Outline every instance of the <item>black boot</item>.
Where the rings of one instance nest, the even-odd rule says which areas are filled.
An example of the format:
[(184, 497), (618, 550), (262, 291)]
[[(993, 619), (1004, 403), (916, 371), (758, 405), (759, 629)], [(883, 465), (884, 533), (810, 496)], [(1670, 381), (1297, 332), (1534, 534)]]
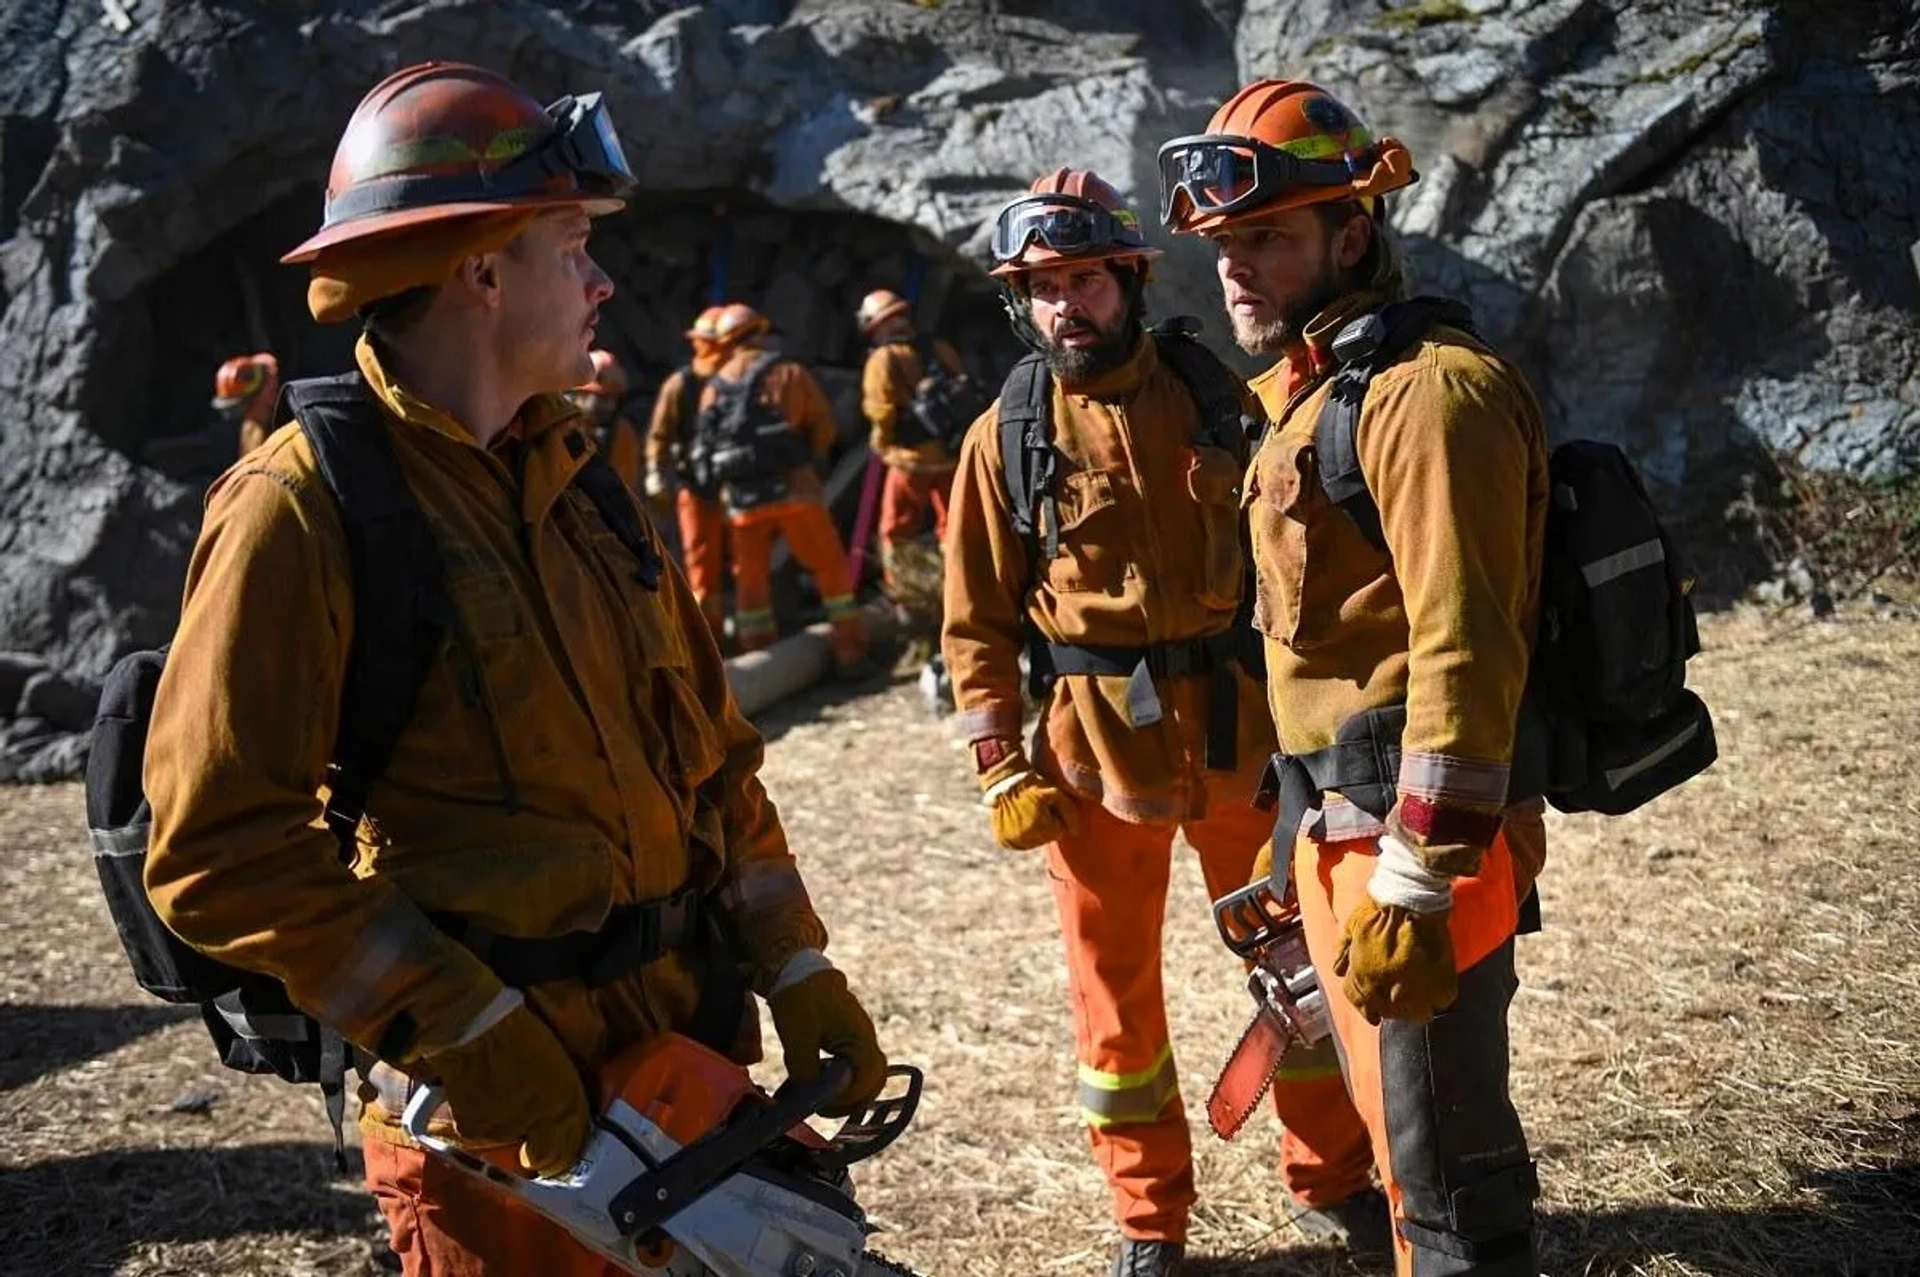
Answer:
[(1393, 1250), (1393, 1226), (1389, 1204), (1385, 1194), (1376, 1188), (1367, 1188), (1339, 1202), (1319, 1207), (1299, 1207), (1291, 1222), (1308, 1239), (1341, 1245), (1356, 1261), (1391, 1263)]
[(1110, 1277), (1172, 1277), (1179, 1269), (1184, 1253), (1184, 1245), (1178, 1242), (1125, 1239), (1116, 1255)]

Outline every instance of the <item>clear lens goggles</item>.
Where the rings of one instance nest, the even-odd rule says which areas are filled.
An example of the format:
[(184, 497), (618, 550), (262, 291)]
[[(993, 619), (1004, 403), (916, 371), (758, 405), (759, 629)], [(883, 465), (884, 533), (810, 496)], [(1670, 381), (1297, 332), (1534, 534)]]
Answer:
[(1061, 255), (1074, 256), (1091, 254), (1113, 247), (1142, 248), (1146, 245), (1132, 214), (1118, 214), (1090, 200), (1065, 194), (1037, 194), (1022, 197), (1006, 205), (995, 219), (990, 251), (997, 264), (1016, 262), (1035, 240)]

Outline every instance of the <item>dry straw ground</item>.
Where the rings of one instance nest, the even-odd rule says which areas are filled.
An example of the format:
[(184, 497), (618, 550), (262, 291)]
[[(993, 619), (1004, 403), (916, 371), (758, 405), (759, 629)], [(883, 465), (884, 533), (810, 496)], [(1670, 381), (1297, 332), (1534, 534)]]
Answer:
[[(1723, 760), (1712, 774), (1631, 819), (1560, 819), (1544, 892), (1548, 930), (1521, 945), (1514, 1082), (1545, 1182), (1543, 1267), (1553, 1274), (1920, 1274), (1920, 866), (1910, 833), (1920, 822), (1920, 626), (1855, 617), (1818, 625), (1748, 615), (1713, 620), (1696, 679), (1718, 712)], [(769, 773), (822, 910), (837, 926), (835, 952), (873, 1007), (890, 1050), (926, 1069), (929, 1089), (917, 1130), (861, 1174), (863, 1198), (891, 1232), (882, 1248), (931, 1276), (1099, 1274), (1110, 1243), (1104, 1195), (1075, 1118), (1062, 968), (1042, 863), (990, 847), (959, 748), (905, 686), (861, 700), (810, 700), (773, 721)], [(362, 1194), (330, 1177), (325, 1127), (313, 1095), (219, 1072), (186, 1015), (143, 1000), (122, 969), (88, 866), (77, 787), (0, 793), (0, 1274), (368, 1273), (375, 1226)], [(1347, 1266), (1291, 1236), (1273, 1180), (1271, 1122), (1257, 1122), (1231, 1147), (1196, 1132), (1203, 1200), (1193, 1238), (1201, 1275), (1335, 1274)], [(1170, 908), (1166, 959), (1185, 1094), (1194, 1112), (1247, 1009), (1233, 966), (1210, 936), (1198, 874), (1183, 855)]]

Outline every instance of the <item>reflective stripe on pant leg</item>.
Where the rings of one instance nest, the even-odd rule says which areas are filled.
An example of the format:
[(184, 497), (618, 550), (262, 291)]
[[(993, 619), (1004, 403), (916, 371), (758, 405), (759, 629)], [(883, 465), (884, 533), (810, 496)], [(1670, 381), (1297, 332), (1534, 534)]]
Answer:
[(1154, 1063), (1146, 1069), (1126, 1074), (1106, 1073), (1084, 1064), (1079, 1065), (1079, 1098), (1083, 1116), (1088, 1125), (1097, 1129), (1120, 1123), (1148, 1122), (1160, 1118), (1179, 1091), (1171, 1043), (1162, 1048)]
[(1048, 845), (1046, 866), (1062, 929), (1073, 1009), (1081, 1107), (1087, 1119), (1089, 1146), (1111, 1190), (1115, 1220), (1127, 1237), (1182, 1239), (1194, 1196), (1190, 1135), (1177, 1088), (1164, 1005), (1160, 947), (1174, 831), (1169, 827), (1132, 824), (1115, 817), (1096, 801), (1080, 798), (1080, 833)]
[(1388, 1019), (1379, 1028), (1383, 1094), (1393, 1172), (1401, 1192), (1401, 1233), (1413, 1247), (1414, 1277), (1533, 1277), (1538, 1273), (1531, 1228), (1537, 1181), (1520, 1122), (1508, 1094), (1509, 1050), (1507, 1014), (1517, 983), (1513, 967), (1513, 941), (1509, 940), (1461, 975), (1459, 1000), (1427, 1025)]

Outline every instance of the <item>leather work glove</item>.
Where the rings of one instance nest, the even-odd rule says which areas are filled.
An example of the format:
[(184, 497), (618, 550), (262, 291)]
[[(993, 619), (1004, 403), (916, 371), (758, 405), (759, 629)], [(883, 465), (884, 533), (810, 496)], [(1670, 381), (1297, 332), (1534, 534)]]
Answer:
[(520, 1145), (519, 1160), (527, 1169), (547, 1177), (568, 1170), (586, 1142), (592, 1120), (585, 1089), (574, 1064), (551, 1029), (517, 1000), (511, 1011), (466, 1043), (433, 1053), (422, 1060), (419, 1071), (438, 1078), (462, 1141), (485, 1145)]
[(820, 1077), (823, 1054), (845, 1058), (853, 1067), (853, 1078), (832, 1104), (819, 1109), (827, 1117), (846, 1116), (863, 1108), (879, 1094), (887, 1078), (887, 1061), (878, 1044), (872, 1020), (850, 990), (844, 974), (831, 966), (817, 950), (804, 950), (791, 959), (767, 999), (789, 1077), (806, 1083)]
[(645, 473), (643, 480), (643, 495), (650, 500), (656, 500), (664, 498), (667, 493), (667, 487), (665, 475), (658, 468), (648, 468)]
[(1002, 847), (1012, 850), (1031, 850), (1080, 832), (1080, 815), (1076, 801), (1069, 795), (1039, 776), (1016, 743), (991, 739), (976, 746), (976, 764), (983, 764), (979, 777), (984, 803), (990, 810), (994, 838)]
[(1333, 973), (1343, 979), (1346, 996), (1372, 1025), (1388, 1018), (1426, 1024), (1458, 998), (1458, 975), (1449, 924), (1452, 901), (1452, 878), (1425, 867), (1397, 837), (1382, 836), (1366, 899), (1348, 917)]

